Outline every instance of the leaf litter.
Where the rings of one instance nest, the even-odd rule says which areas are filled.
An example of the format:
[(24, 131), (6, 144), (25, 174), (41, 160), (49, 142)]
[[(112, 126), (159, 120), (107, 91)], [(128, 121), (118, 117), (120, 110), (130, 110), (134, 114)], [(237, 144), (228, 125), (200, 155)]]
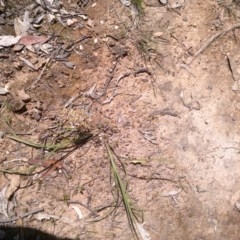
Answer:
[[(30, 6), (30, 10), (26, 10), (23, 15), (14, 19), (14, 29), (16, 36), (8, 35), (0, 36), (0, 48), (6, 48), (14, 46), (15, 52), (20, 52), (19, 58), (30, 70), (37, 71), (42, 68), (40, 76), (36, 79), (35, 83), (39, 82), (46, 68), (52, 59), (56, 61), (63, 61), (65, 66), (71, 69), (75, 69), (75, 64), (66, 59), (70, 56), (72, 50), (67, 47), (63, 48), (62, 43), (56, 43), (55, 38), (51, 38), (48, 34), (39, 34), (38, 30), (46, 20), (51, 24), (55, 21), (59, 22), (63, 26), (73, 26), (77, 24), (81, 21), (87, 20), (87, 16), (85, 14), (72, 11), (67, 11), (59, 1), (46, 1), (48, 0), (40, 1), (38, 0)], [(28, 164), (39, 164), (46, 169), (51, 168), (47, 171), (43, 172), (42, 177), (46, 178), (48, 176), (57, 169), (62, 169), (63, 167), (62, 162), (50, 159), (43, 161), (36, 161), (29, 159)], [(5, 186), (0, 193), (1, 205), (1, 212), (5, 217), (9, 217), (9, 201), (6, 196), (6, 192), (9, 187)], [(27, 52), (30, 52), (47, 59), (44, 62), (43, 66), (37, 67), (35, 61), (34, 63), (29, 59), (25, 57)], [(38, 145), (33, 143), (22, 140), (18, 137), (11, 137), (32, 147), (38, 147)], [(17, 91), (23, 99), (28, 101), (29, 96), (25, 96), (26, 94), (23, 89)], [(5, 95), (9, 93), (8, 89), (4, 87), (0, 87), (0, 95)], [(47, 215), (41, 217), (40, 221), (44, 219), (50, 219), (51, 215), (48, 218)], [(75, 138), (76, 143), (82, 141)], [(42, 149), (45, 145), (39, 145)], [(80, 219), (80, 212), (77, 210)], [(72, 47), (75, 43), (71, 44)], [(22, 51), (26, 50), (26, 53)]]

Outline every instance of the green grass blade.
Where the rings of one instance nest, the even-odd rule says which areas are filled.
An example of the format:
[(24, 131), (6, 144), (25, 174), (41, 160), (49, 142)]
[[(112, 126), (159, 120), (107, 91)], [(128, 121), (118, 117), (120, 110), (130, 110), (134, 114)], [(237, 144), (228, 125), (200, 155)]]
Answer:
[(134, 209), (133, 208), (131, 199), (127, 191), (127, 188), (125, 183), (123, 182), (121, 177), (118, 172), (117, 165), (116, 165), (113, 152), (108, 144), (106, 144), (107, 151), (109, 159), (110, 159), (111, 167), (113, 173), (114, 179), (119, 190), (121, 194), (121, 195), (124, 205), (128, 221), (131, 231), (133, 235), (134, 239), (138, 240), (140, 239), (138, 235), (137, 231), (134, 224), (137, 220), (134, 213)]

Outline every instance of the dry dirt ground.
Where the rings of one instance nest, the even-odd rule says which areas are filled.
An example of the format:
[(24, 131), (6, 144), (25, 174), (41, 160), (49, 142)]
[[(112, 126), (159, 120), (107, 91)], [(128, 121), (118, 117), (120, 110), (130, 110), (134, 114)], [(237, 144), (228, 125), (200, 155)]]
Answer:
[[(100, 0), (90, 3), (84, 10), (91, 22), (83, 22), (82, 28), (74, 29), (70, 27), (59, 30), (58, 26), (46, 26), (44, 31), (59, 32), (56, 41), (67, 43), (75, 41), (85, 36), (90, 37), (74, 44), (75, 49), (69, 58), (75, 65), (74, 70), (65, 66), (59, 61), (50, 61), (39, 81), (32, 85), (42, 70), (32, 72), (27, 65), (19, 66), (19, 56), (24, 53), (33, 58), (34, 54), (23, 52), (15, 52), (10, 48), (1, 50), (1, 85), (9, 85), (11, 95), (1, 96), (0, 131), (4, 134), (0, 140), (0, 187), (2, 202), (6, 201), (9, 205), (7, 218), (1, 206), (1, 221), (39, 209), (43, 211), (1, 225), (21, 226), (35, 228), (63, 238), (78, 239), (133, 239), (123, 204), (120, 200), (116, 208), (112, 207), (117, 200), (116, 187), (112, 174), (106, 147), (108, 143), (123, 164), (116, 159), (119, 171), (124, 181), (128, 183), (128, 191), (134, 206), (143, 212), (143, 222), (139, 225), (143, 232), (138, 234), (140, 239), (163, 240), (235, 240), (240, 239), (240, 161), (239, 157), (240, 143), (239, 129), (240, 113), (239, 83), (240, 77), (240, 54), (240, 31), (238, 23), (240, 16), (240, 7), (237, 1), (210, 1), (192, 0), (178, 1), (172, 0), (164, 7), (158, 0), (144, 1), (143, 15), (138, 16), (133, 9), (123, 6), (120, 1)], [(61, 151), (48, 157), (48, 153), (9, 138), (14, 135), (34, 143), (47, 143), (57, 137), (68, 138), (67, 130), (77, 128), (83, 135), (90, 132), (93, 136), (71, 152)], [(14, 111), (14, 105), (24, 93), (18, 94), (23, 88), (28, 96), (24, 108), (19, 111)], [(49, 173), (44, 172), (28, 175), (50, 166), (50, 160), (61, 160), (59, 166)], [(2, 35), (10, 34), (11, 30), (2, 28)], [(74, 96), (78, 97), (66, 107), (66, 103)], [(48, 164), (37, 167), (33, 165), (44, 161)]]

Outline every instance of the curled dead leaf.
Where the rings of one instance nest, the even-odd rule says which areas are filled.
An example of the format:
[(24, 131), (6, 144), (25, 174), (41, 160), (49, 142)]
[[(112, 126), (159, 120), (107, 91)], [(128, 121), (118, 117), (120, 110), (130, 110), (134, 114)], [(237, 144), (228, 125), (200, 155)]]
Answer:
[(80, 220), (83, 219), (83, 215), (81, 211), (77, 206), (73, 205), (72, 204), (71, 208), (74, 209), (78, 216), (78, 217)]

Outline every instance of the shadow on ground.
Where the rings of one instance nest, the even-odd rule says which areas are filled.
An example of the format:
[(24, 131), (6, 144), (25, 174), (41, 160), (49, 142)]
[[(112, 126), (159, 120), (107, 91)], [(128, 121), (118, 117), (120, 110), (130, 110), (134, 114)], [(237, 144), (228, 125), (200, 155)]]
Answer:
[(30, 228), (6, 227), (1, 227), (0, 225), (0, 240), (16, 240), (14, 239), (23, 240), (73, 240), (69, 238), (60, 238), (50, 234), (34, 229)]

